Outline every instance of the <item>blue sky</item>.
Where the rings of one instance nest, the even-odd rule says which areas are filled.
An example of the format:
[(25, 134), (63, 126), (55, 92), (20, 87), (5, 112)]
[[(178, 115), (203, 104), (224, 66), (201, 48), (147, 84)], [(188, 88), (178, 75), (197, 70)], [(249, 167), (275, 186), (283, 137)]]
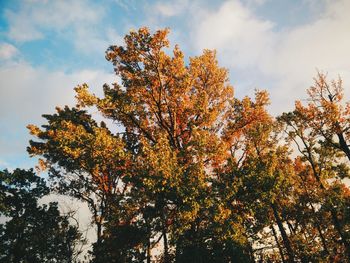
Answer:
[(350, 0), (233, 0), (227, 1), (185, 0), (163, 1), (129, 0), (108, 0), (100, 1), (78, 0), (73, 1), (55, 0), (0, 0), (0, 168), (34, 167), (36, 160), (28, 157), (25, 149), (30, 138), (25, 127), (28, 123), (43, 124), (42, 113), (53, 113), (55, 106), (74, 105), (74, 97), (73, 88), (78, 84), (87, 82), (96, 93), (101, 93), (102, 83), (110, 83), (116, 80), (112, 67), (104, 58), (104, 52), (109, 45), (122, 43), (124, 35), (131, 30), (147, 25), (151, 30), (167, 27), (171, 29), (170, 39), (173, 44), (179, 44), (187, 56), (199, 55), (204, 48), (217, 49), (219, 63), (230, 70), (230, 79), (235, 88), (236, 96), (252, 95), (255, 88), (265, 89), (269, 91), (272, 101), (270, 109), (272, 114), (276, 115), (292, 108), (295, 99), (305, 99), (305, 91), (312, 83), (312, 79), (318, 69), (328, 72), (330, 78), (343, 77), (346, 93), (350, 95), (348, 84), (350, 80), (350, 19), (348, 15), (350, 8)]

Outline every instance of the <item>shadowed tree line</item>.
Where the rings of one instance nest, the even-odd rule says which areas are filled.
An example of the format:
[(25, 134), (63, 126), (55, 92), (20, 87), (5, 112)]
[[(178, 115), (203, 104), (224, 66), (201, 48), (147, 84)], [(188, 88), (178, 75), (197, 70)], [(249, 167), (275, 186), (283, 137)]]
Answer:
[[(69, 195), (88, 204), (96, 230), (96, 241), (91, 247), (89, 263), (118, 262), (196, 262), (350, 262), (350, 190), (344, 182), (349, 178), (350, 105), (343, 100), (342, 80), (329, 81), (324, 73), (316, 75), (314, 85), (308, 89), (307, 103), (296, 102), (294, 110), (274, 118), (266, 111), (270, 101), (266, 91), (256, 91), (254, 98), (246, 97), (239, 99), (233, 96), (233, 88), (229, 83), (227, 70), (219, 66), (214, 51), (204, 50), (202, 55), (190, 58), (186, 64), (182, 51), (176, 46), (170, 51), (167, 35), (169, 30), (161, 30), (151, 33), (146, 27), (125, 36), (124, 46), (111, 46), (106, 52), (106, 59), (113, 64), (116, 75), (120, 81), (103, 87), (104, 94), (101, 98), (90, 92), (86, 84), (75, 87), (77, 103), (75, 107), (56, 108), (56, 113), (44, 115), (45, 124), (40, 127), (27, 125), (34, 138), (28, 148), (30, 156), (40, 156), (39, 167), (49, 173), (50, 190), (55, 193)], [(74, 262), (76, 253), (74, 246), (82, 241), (81, 234), (57, 209), (57, 205), (38, 206), (36, 200), (43, 195), (38, 189), (49, 190), (31, 171), (16, 170), (13, 174), (2, 172), (1, 209), (10, 220), (1, 229), (3, 262), (37, 262), (26, 258), (33, 252), (43, 262)], [(20, 206), (5, 203), (9, 189), (16, 188), (20, 193), (22, 188), (11, 186), (22, 182), (20, 178), (16, 179), (19, 174), (30, 174), (27, 180), (32, 180), (39, 186), (27, 188), (27, 195), (15, 195)], [(46, 236), (37, 241), (26, 225), (35, 228), (38, 221)], [(28, 203), (29, 216), (23, 216), (21, 208)], [(98, 123), (95, 119), (97, 112), (106, 121)], [(12, 230), (10, 222), (24, 228)], [(20, 249), (21, 253), (14, 253), (18, 242)], [(13, 255), (22, 255), (21, 261), (16, 260)], [(11, 236), (26, 234), (26, 239)], [(54, 252), (65, 258), (60, 260)], [(51, 220), (50, 227), (45, 220)]]
[(59, 262), (66, 263), (75, 262), (80, 252), (79, 247), (85, 242), (77, 226), (70, 223), (68, 215), (60, 215), (56, 201), (47, 204), (39, 205), (38, 201), (43, 197), (49, 194), (50, 190), (43, 179), (34, 174), (32, 170), (25, 170), (17, 169), (12, 172), (4, 171), (0, 171), (0, 214), (3, 222), (0, 225), (0, 263), (6, 263), (15, 262), (32, 263), (51, 262), (49, 263)]

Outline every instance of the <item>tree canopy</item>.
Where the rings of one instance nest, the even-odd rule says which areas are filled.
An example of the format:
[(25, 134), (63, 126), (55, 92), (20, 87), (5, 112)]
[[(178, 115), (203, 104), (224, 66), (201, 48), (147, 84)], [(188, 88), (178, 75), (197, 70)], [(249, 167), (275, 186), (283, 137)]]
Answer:
[[(200, 55), (187, 59), (177, 45), (170, 52), (167, 29), (151, 33), (146, 27), (126, 34), (124, 46), (110, 46), (106, 52), (106, 59), (112, 63), (116, 74), (122, 81), (103, 86), (103, 96), (99, 97), (92, 93), (86, 83), (75, 87), (77, 104), (73, 107), (56, 108), (56, 113), (43, 115), (47, 122), (40, 127), (28, 125), (30, 132), (35, 138), (27, 149), (31, 156), (40, 156), (40, 167), (49, 171), (52, 189), (59, 193), (68, 194), (88, 204), (93, 216), (91, 221), (95, 224), (97, 241), (93, 246), (91, 262), (307, 262), (350, 262), (350, 191), (343, 178), (349, 178), (350, 104), (344, 103), (342, 81), (328, 81), (326, 75), (319, 73), (315, 79), (315, 85), (308, 90), (308, 105), (296, 101), (295, 110), (275, 118), (268, 113), (269, 98), (267, 92), (257, 90), (254, 97), (236, 98), (229, 82), (227, 70), (219, 66), (215, 51), (206, 50)], [(92, 107), (105, 121), (98, 123), (95, 114), (90, 114)]]
[(15, 263), (20, 262), (27, 263), (54, 262), (66, 263), (76, 262), (79, 252), (77, 248), (83, 240), (78, 228), (70, 223), (68, 216), (60, 215), (57, 204), (58, 203), (52, 202), (42, 205), (38, 204), (38, 200), (49, 193), (49, 189), (43, 179), (34, 174), (32, 170), (26, 170), (16, 169), (11, 173), (6, 170), (0, 172), (0, 215), (6, 218), (5, 222), (0, 225), (0, 262), (9, 263)]

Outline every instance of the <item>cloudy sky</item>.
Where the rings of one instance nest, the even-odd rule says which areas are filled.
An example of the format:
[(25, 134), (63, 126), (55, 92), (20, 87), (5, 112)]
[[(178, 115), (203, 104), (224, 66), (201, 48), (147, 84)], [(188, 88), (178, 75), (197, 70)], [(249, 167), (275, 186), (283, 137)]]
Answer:
[(142, 0), (107, 0), (101, 1), (79, 0), (72, 1), (58, 0), (0, 0), (0, 169), (20, 167), (24, 168), (33, 167), (36, 161), (28, 157), (25, 149), (30, 138), (25, 127), (28, 123), (43, 124), (42, 113), (53, 113), (55, 106), (74, 105), (73, 87), (81, 83), (88, 83), (98, 94), (103, 84), (114, 82), (113, 68), (104, 58), (104, 52), (110, 44), (122, 44), (123, 36), (132, 29), (147, 26), (152, 30), (167, 27), (171, 29), (170, 37), (172, 44), (179, 44), (188, 56), (199, 55), (204, 48), (217, 49), (220, 64), (229, 69), (231, 82), (235, 88), (236, 97), (251, 95), (256, 88), (269, 90), (272, 101), (270, 111), (275, 115), (291, 109), (295, 99), (305, 99), (305, 89), (311, 85), (317, 69), (327, 72), (330, 78), (343, 77), (345, 89), (349, 99), (350, 71), (350, 0), (239, 0), (221, 1), (199, 0), (150, 1)]

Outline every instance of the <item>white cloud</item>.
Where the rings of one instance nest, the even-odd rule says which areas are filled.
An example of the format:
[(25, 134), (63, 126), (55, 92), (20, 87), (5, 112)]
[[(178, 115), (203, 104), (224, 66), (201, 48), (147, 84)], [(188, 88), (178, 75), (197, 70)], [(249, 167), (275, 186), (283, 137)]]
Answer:
[(25, 63), (22, 62), (4, 66), (0, 68), (0, 78), (2, 83), (0, 91), (0, 118), (15, 116), (21, 120), (30, 120), (31, 116), (37, 119), (36, 115), (47, 112), (52, 111), (55, 105), (72, 105), (74, 102), (74, 95), (73, 88), (78, 84), (86, 82), (93, 86), (97, 85), (101, 87), (102, 84), (111, 80), (111, 75), (102, 71), (88, 70), (82, 70), (71, 73), (66, 73), (62, 71), (55, 71), (51, 72), (44, 68), (37, 68)]
[(90, 70), (86, 69), (71, 73), (66, 73), (62, 71), (55, 71), (51, 72), (45, 68), (36, 68), (23, 62), (17, 62), (0, 66), (0, 78), (1, 82), (0, 91), (0, 117), (1, 121), (0, 126), (2, 135), (0, 139), (0, 154), (3, 162), (9, 162), (15, 158), (19, 163), (26, 162), (25, 157), (27, 156), (26, 147), (30, 138), (26, 126), (31, 123), (41, 125), (44, 121), (40, 115), (54, 112), (56, 106), (73, 105), (75, 104), (73, 88), (78, 84), (87, 83), (91, 87), (93, 91), (101, 92), (103, 83), (112, 83), (116, 78), (111, 74), (102, 71)]
[(0, 60), (6, 60), (10, 59), (17, 54), (18, 54), (18, 51), (16, 47), (8, 43), (0, 43)]
[[(342, 75), (346, 83), (350, 82), (350, 48), (350, 35), (347, 33), (350, 27), (350, 17), (347, 12), (350, 8), (350, 1), (343, 0), (333, 1), (327, 1), (323, 13), (310, 23), (278, 31), (272, 22), (257, 16), (249, 7), (236, 0), (232, 0), (222, 4), (219, 9), (202, 11), (201, 15), (194, 18), (196, 22), (193, 31), (193, 41), (196, 48), (214, 48), (218, 50), (219, 60), (232, 71), (249, 72), (246, 77), (248, 82), (255, 87), (268, 87), (272, 98), (273, 113), (279, 113), (292, 107), (295, 99), (306, 97), (305, 89), (312, 84), (312, 79), (318, 69), (328, 72), (330, 76), (336, 78), (338, 74)], [(265, 83), (260, 79), (266, 79)]]
[(113, 28), (107, 28), (106, 33), (109, 45), (110, 44), (118, 44), (120, 45), (124, 43), (124, 40), (122, 36)]
[(158, 14), (165, 17), (170, 17), (178, 15), (184, 11), (187, 7), (189, 3), (189, 1), (187, 0), (176, 0), (178, 1), (166, 2), (162, 2), (160, 1), (158, 2), (152, 7), (153, 13)]
[(24, 1), (17, 11), (5, 10), (5, 17), (7, 18), (9, 25), (8, 37), (13, 40), (20, 42), (24, 42), (44, 38), (44, 30), (53, 30), (57, 33), (59, 33), (63, 30), (80, 28), (84, 27), (90, 30), (103, 16), (104, 10), (102, 7), (84, 0), (68, 1), (69, 0), (53, 1)]
[(207, 48), (212, 49), (216, 49), (227, 58), (232, 58), (235, 64), (243, 67), (256, 65), (265, 50), (272, 45), (275, 37), (272, 31), (273, 24), (269, 21), (259, 19), (238, 1), (229, 1), (222, 4), (218, 11), (206, 11), (196, 18), (198, 22), (195, 28), (195, 46), (200, 49)]
[(125, 42), (123, 39), (114, 28), (108, 27), (101, 32), (92, 31), (88, 28), (84, 27), (80, 27), (75, 29), (74, 38), (72, 41), (76, 49), (80, 52), (87, 54), (93, 52), (99, 56), (99, 57), (103, 57), (105, 53), (104, 53), (110, 45), (118, 44), (119, 45)]
[(109, 45), (113, 44), (112, 40), (121, 39), (115, 29), (109, 27), (105, 27), (102, 23), (106, 10), (104, 5), (99, 5), (92, 1), (86, 0), (69, 1), (69, 0), (52, 1), (38, 0), (32, 1), (27, 0), (14, 11), (9, 9), (5, 10), (5, 16), (9, 25), (9, 29), (7, 33), (7, 37), (14, 41), (22, 43), (42, 39), (47, 39), (49, 34), (52, 34), (60, 40), (65, 40), (73, 45), (78, 52), (85, 54), (99, 54), (103, 56), (105, 51)]
[[(276, 51), (278, 57), (271, 63), (266, 63), (267, 70), (271, 71), (277, 69), (281, 74), (283, 71), (292, 72), (299, 75), (307, 68), (312, 71), (317, 67), (326, 69), (330, 71), (343, 69), (350, 66), (350, 62), (348, 58), (350, 54), (349, 45), (350, 47), (350, 35), (346, 33), (350, 27), (350, 18), (345, 10), (350, 10), (350, 1), (335, 1), (328, 6), (323, 15), (317, 20), (310, 24), (298, 27), (291, 30), (280, 36), (280, 42)], [(282, 63), (287, 60), (290, 63)]]

